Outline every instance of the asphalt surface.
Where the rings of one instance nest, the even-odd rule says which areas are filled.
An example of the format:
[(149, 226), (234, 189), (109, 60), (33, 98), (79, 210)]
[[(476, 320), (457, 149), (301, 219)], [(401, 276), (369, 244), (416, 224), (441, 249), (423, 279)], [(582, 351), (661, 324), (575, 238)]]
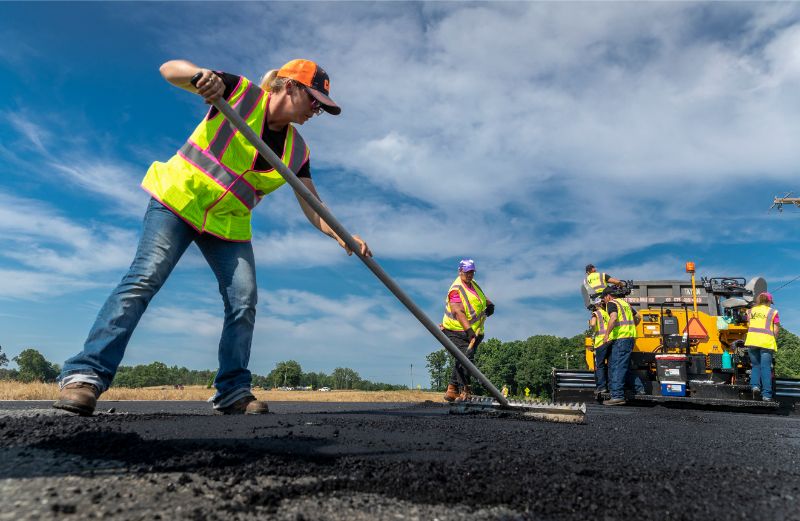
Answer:
[(447, 406), (436, 404), (273, 403), (269, 416), (215, 417), (203, 402), (100, 402), (95, 417), (81, 418), (48, 408), (50, 402), (0, 402), (0, 519), (257, 519), (300, 520), (432, 519), (651, 520), (800, 520), (800, 417), (648, 407), (589, 407), (584, 425), (477, 416), (448, 415)]

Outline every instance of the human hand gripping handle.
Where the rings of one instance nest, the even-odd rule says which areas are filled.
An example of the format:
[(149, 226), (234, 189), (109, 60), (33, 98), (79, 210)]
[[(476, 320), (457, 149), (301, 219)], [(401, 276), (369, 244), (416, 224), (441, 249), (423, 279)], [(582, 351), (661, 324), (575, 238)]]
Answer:
[[(295, 191), (327, 224), (345, 243), (373, 273), (443, 346), (465, 367), (502, 406), (509, 406), (509, 402), (484, 374), (470, 361), (419, 307), (372, 258), (371, 253), (362, 240), (356, 240), (339, 222), (333, 215), (277, 156), (232, 108), (224, 99), (218, 99), (212, 103), (228, 120), (258, 151)], [(201, 74), (195, 74), (190, 81), (192, 85), (199, 84), (203, 75), (201, 70)]]
[(203, 69), (198, 72), (190, 79), (190, 83), (197, 89), (198, 94), (202, 96), (209, 105), (221, 98), (224, 93), (225, 89), (224, 83), (220, 77), (212, 71), (207, 69)]

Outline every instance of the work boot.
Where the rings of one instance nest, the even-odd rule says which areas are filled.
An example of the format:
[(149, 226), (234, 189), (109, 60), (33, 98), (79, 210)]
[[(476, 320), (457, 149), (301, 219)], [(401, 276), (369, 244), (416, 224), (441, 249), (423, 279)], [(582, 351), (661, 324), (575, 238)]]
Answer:
[(459, 390), (457, 386), (453, 384), (449, 384), (446, 392), (444, 396), (444, 400), (448, 402), (453, 402), (457, 398), (459, 394)]
[(456, 401), (466, 401), (470, 399), (471, 397), (471, 391), (469, 386), (465, 385), (462, 389), (461, 392), (455, 400)]
[(267, 402), (258, 400), (252, 396), (246, 396), (226, 407), (218, 409), (215, 411), (224, 415), (231, 415), (246, 414), (250, 415), (263, 414), (267, 414), (269, 410)]
[(95, 409), (98, 397), (100, 393), (97, 387), (91, 384), (84, 382), (75, 382), (66, 385), (60, 391), (59, 399), (53, 405), (53, 407), (84, 416), (91, 416)]
[(626, 402), (625, 398), (613, 398), (603, 401), (603, 405), (611, 406), (618, 405), (624, 405)]

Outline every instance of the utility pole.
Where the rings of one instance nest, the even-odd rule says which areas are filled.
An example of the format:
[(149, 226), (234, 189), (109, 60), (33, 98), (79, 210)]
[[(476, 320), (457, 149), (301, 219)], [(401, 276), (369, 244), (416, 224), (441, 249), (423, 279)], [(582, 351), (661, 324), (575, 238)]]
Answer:
[(780, 213), (782, 210), (782, 206), (785, 204), (791, 204), (800, 207), (800, 198), (794, 197), (788, 197), (792, 194), (789, 192), (783, 197), (775, 197), (772, 205), (769, 209), (776, 208)]
[(569, 368), (569, 359), (573, 357), (573, 355), (567, 352), (564, 353), (566, 367), (567, 371)]
[(410, 368), (411, 384), (411, 390), (415, 389), (414, 388), (413, 377), (413, 364), (410, 364)]

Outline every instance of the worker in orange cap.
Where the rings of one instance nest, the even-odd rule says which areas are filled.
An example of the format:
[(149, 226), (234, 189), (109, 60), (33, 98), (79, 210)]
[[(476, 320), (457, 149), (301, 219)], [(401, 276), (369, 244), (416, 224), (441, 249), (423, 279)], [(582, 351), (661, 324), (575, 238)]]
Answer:
[[(151, 299), (158, 292), (187, 248), (195, 243), (215, 274), (224, 303), (224, 320), (218, 353), (219, 369), (214, 382), (216, 392), (211, 400), (216, 411), (225, 414), (262, 414), (268, 412), (267, 403), (256, 400), (251, 391), (251, 374), (248, 369), (257, 298), (255, 263), (251, 241), (251, 211), (264, 198), (286, 182), (248, 140), (213, 107), (178, 151), (165, 163), (153, 162), (141, 185), (152, 197), (144, 217), (143, 230), (135, 257), (127, 274), (105, 302), (80, 353), (66, 361), (59, 377), (60, 395), (54, 407), (83, 415), (92, 415), (98, 396), (110, 386), (132, 334)], [(311, 60), (296, 59), (265, 75), (259, 84), (244, 77), (199, 67), (183, 59), (163, 63), (159, 72), (171, 84), (202, 96), (208, 104), (223, 97), (248, 125), (297, 176), (314, 195), (318, 196), (311, 178), (310, 150), (294, 125), (302, 125), (322, 112), (337, 116), (342, 110), (330, 97), (330, 79), (326, 71)], [(330, 237), (351, 254), (346, 244), (314, 210), (298, 196), (299, 205), (311, 224)], [(355, 235), (362, 256), (372, 256), (366, 242)]]

